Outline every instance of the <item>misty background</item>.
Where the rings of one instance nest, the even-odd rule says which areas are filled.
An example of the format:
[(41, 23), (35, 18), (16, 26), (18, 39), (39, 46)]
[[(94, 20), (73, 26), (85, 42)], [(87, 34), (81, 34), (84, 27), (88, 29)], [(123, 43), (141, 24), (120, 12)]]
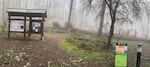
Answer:
[[(7, 8), (12, 8), (29, 9), (46, 9), (48, 14), (48, 17), (46, 18), (45, 27), (48, 28), (53, 28), (56, 23), (61, 27), (59, 28), (65, 28), (65, 26), (68, 20), (70, 5), (70, 1), (72, 0), (0, 0), (0, 23), (1, 25), (6, 24), (8, 23), (8, 19), (7, 12), (6, 13)], [(123, 23), (117, 22), (115, 25), (115, 29), (114, 34), (118, 35), (134, 37), (149, 39), (150, 39), (150, 32), (149, 34), (150, 29), (149, 18), (145, 10), (143, 8), (141, 17), (140, 21), (139, 19), (135, 20), (135, 18), (132, 23)], [(100, 19), (96, 19), (96, 15), (91, 13), (91, 14), (84, 11), (83, 6), (81, 0), (74, 0), (73, 4), (73, 8), (72, 13), (71, 22), (73, 26), (73, 28), (86, 31), (97, 33), (98, 31), (98, 30)], [(108, 13), (108, 9), (106, 9), (105, 16), (103, 31), (103, 33), (109, 34), (107, 33), (109, 33), (110, 25), (111, 21), (109, 15), (106, 13)], [(150, 4), (150, 2), (147, 0), (144, 1), (148, 4)], [(130, 18), (132, 18), (131, 15)]]

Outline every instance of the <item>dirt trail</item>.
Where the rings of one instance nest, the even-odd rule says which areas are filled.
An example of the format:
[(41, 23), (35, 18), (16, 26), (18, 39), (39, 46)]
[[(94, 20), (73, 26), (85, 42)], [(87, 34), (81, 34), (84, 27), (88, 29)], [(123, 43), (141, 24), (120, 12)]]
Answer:
[(25, 52), (29, 54), (34, 56), (35, 57), (31, 60), (33, 60), (31, 63), (31, 67), (47, 67), (47, 62), (53, 58), (53, 59), (64, 58), (66, 54), (65, 52), (60, 49), (59, 49), (58, 45), (60, 40), (62, 40), (65, 36), (65, 34), (56, 34), (52, 35), (45, 35), (44, 39), (43, 41), (37, 40), (30, 40), (32, 41), (28, 40), (19, 39), (15, 38), (15, 39), (13, 38), (9, 39), (5, 38), (1, 38), (0, 41), (0, 52), (1, 52), (7, 49), (11, 49), (15, 51), (16, 52)]
[[(56, 61), (57, 63), (57, 60), (63, 59), (69, 59), (67, 58), (71, 56), (66, 53), (66, 52), (61, 50), (58, 46), (59, 42), (60, 41), (68, 35), (64, 33), (59, 34), (58, 33), (54, 34), (45, 34), (44, 40), (41, 41), (39, 37), (39, 40), (37, 40), (37, 36), (35, 39), (28, 40), (24, 40), (22, 37), (24, 36), (15, 37), (15, 35), (13, 38), (9, 39), (5, 36), (0, 37), (0, 53), (8, 49), (10, 50), (10, 49), (15, 51), (16, 52), (21, 53), (19, 52), (24, 52), (30, 55), (32, 55), (31, 67), (47, 67), (48, 60), (49, 61)], [(128, 58), (129, 67), (135, 67), (136, 55), (136, 50), (138, 42), (136, 41), (127, 41), (129, 49)], [(146, 58), (146, 60), (144, 56), (147, 56), (150, 57), (149, 47), (150, 47), (149, 43), (143, 43), (143, 52), (142, 54), (144, 55), (142, 59), (141, 65), (145, 67), (149, 67), (150, 65), (150, 60)], [(11, 65), (7, 65), (4, 67), (23, 67), (23, 64), (16, 64), (19, 66)], [(61, 67), (59, 66), (53, 66), (56, 67)], [(68, 60), (64, 60), (66, 61)]]

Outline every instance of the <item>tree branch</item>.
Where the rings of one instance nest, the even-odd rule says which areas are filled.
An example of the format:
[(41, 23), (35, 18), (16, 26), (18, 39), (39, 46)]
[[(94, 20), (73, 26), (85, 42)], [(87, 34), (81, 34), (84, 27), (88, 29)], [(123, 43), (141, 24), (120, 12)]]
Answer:
[(113, 11), (112, 6), (110, 1), (113, 1), (111, 0), (104, 0), (109, 9), (110, 14), (111, 18), (112, 20), (113, 18)]
[(117, 1), (114, 11), (115, 11), (115, 14), (119, 5), (120, 0)]
[(118, 0), (116, 3), (114, 11), (113, 15), (114, 13), (113, 17), (114, 21), (116, 18), (117, 8), (118, 8), (120, 0)]

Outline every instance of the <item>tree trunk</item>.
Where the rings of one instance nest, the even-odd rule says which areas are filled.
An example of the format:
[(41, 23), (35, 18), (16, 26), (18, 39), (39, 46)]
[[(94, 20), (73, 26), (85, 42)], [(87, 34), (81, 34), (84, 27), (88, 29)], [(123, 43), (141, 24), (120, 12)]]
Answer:
[(146, 35), (147, 33), (146, 38), (147, 40), (149, 36), (149, 16), (148, 14), (148, 19), (147, 30), (147, 31)]
[(103, 0), (103, 5), (102, 6), (100, 18), (100, 22), (98, 32), (98, 37), (101, 37), (103, 29), (104, 18), (106, 5), (105, 1)]
[(28, 0), (27, 0), (25, 6), (26, 10), (28, 7)]
[(112, 23), (110, 29), (109, 35), (108, 38), (108, 43), (107, 41), (108, 44), (107, 45), (109, 49), (112, 45), (111, 46), (111, 42), (113, 35), (114, 29), (115, 21), (112, 21)]
[(2, 14), (3, 12), (2, 16), (3, 20), (3, 25), (1, 25), (3, 33), (4, 32), (5, 32), (6, 25), (5, 20), (5, 0), (3, 0), (3, 10)]
[(71, 28), (71, 22), (72, 10), (73, 4), (73, 0), (71, 0), (70, 3), (70, 9), (68, 18), (67, 27), (67, 32), (70, 32)]
[[(108, 43), (107, 41), (108, 45), (107, 43), (108, 48), (111, 48), (112, 44), (111, 46), (111, 42), (114, 32), (114, 26), (116, 21), (116, 17), (117, 9), (119, 5), (120, 0), (118, 0), (115, 4), (115, 8), (113, 10), (112, 0), (109, 0), (107, 1), (105, 0), (105, 4), (106, 3), (109, 8), (111, 20), (111, 25), (109, 34), (108, 39)], [(108, 3), (108, 1), (109, 1), (111, 3)]]

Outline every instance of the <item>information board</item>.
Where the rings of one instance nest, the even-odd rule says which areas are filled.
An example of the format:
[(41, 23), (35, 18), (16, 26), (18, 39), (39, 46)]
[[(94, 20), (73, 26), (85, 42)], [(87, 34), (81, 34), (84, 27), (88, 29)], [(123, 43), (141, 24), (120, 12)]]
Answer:
[(115, 60), (115, 67), (127, 67), (127, 44), (126, 46), (124, 45), (118, 45), (117, 44), (116, 49), (115, 53), (116, 51)]
[(41, 31), (41, 23), (39, 22), (32, 22), (32, 32), (36, 33), (40, 33)]
[(24, 32), (24, 21), (20, 20), (11, 20), (10, 23), (10, 31), (20, 32)]

